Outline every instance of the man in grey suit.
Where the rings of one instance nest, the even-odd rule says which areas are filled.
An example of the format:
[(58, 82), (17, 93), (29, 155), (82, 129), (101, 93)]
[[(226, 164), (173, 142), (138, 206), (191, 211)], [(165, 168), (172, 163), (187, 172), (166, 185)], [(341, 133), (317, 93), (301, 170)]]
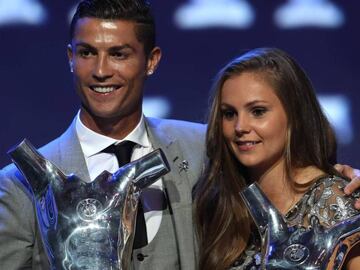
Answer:
[[(66, 174), (74, 173), (87, 182), (94, 180), (104, 169), (114, 173), (119, 167), (115, 155), (105, 151), (109, 146), (129, 140), (135, 144), (132, 154), (132, 159), (136, 159), (157, 148), (162, 148), (170, 164), (171, 172), (153, 185), (163, 199), (162, 203), (144, 195), (142, 199), (146, 227), (146, 242), (134, 248), (132, 260), (134, 269), (181, 269), (190, 270), (196, 268), (196, 244), (193, 228), (191, 198), (191, 190), (200, 175), (205, 156), (204, 142), (205, 130), (204, 125), (181, 121), (147, 118), (142, 113), (143, 86), (147, 77), (154, 73), (162, 56), (160, 48), (155, 46), (155, 32), (153, 18), (150, 13), (148, 4), (141, 0), (87, 0), (80, 3), (71, 24), (71, 41), (68, 50), (70, 68), (74, 75), (74, 84), (81, 101), (81, 109), (70, 126), (61, 136), (40, 149), (41, 153), (55, 164)], [(32, 199), (23, 177), (13, 164), (1, 171), (0, 182), (0, 269), (50, 269), (36, 223)], [(351, 169), (347, 175), (352, 176), (353, 172)]]
[[(163, 150), (170, 164), (171, 172), (155, 183), (152, 187), (164, 202), (159, 203), (145, 193), (142, 199), (146, 231), (146, 242), (139, 245), (134, 249), (132, 261), (134, 269), (196, 269), (196, 251), (192, 220), (191, 191), (194, 184), (199, 177), (204, 159), (204, 143), (205, 125), (173, 120), (164, 120), (145, 117), (142, 112), (143, 87), (147, 77), (155, 72), (161, 57), (161, 49), (155, 46), (155, 35), (154, 22), (147, 3), (141, 0), (87, 0), (80, 3), (71, 24), (71, 42), (68, 47), (69, 66), (74, 76), (74, 84), (81, 101), (81, 109), (71, 125), (64, 134), (40, 149), (41, 153), (67, 174), (74, 173), (87, 182), (94, 180), (104, 169), (114, 173), (118, 168), (118, 162), (114, 154), (103, 151), (111, 145), (127, 141), (133, 142), (132, 159), (136, 159), (159, 147)], [(24, 179), (14, 165), (10, 165), (2, 171), (0, 183), (0, 269), (48, 269), (49, 265), (43, 247), (36, 223), (33, 203)]]

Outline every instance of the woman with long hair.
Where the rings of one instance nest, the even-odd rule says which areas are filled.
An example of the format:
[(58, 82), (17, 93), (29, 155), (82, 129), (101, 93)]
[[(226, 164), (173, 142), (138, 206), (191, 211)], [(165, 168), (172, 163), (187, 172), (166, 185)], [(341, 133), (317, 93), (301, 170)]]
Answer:
[[(258, 269), (260, 254), (260, 239), (252, 220), (238, 193), (248, 185), (256, 181), (275, 207), (279, 210), (288, 224), (308, 226), (310, 215), (317, 215), (322, 225), (328, 227), (342, 220), (337, 217), (333, 205), (339, 203), (338, 197), (346, 206), (344, 218), (360, 213), (353, 206), (354, 196), (344, 196), (343, 188), (348, 181), (334, 169), (333, 165), (336, 161), (336, 143), (333, 131), (319, 104), (311, 83), (302, 69), (289, 55), (279, 49), (261, 48), (251, 51), (233, 60), (220, 71), (215, 81), (208, 123), (206, 143), (209, 160), (202, 178), (194, 189), (194, 206), (200, 252), (200, 269), (210, 270), (225, 269)], [(346, 261), (348, 269), (360, 269), (358, 257)], [(315, 192), (322, 203), (321, 207), (307, 199)]]

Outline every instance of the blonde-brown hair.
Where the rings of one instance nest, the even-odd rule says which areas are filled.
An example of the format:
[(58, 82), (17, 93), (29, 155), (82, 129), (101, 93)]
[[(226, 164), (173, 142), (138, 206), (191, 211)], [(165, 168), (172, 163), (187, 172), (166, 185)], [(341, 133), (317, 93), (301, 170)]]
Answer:
[(225, 141), (222, 131), (221, 96), (221, 91), (225, 81), (244, 72), (253, 72), (259, 74), (271, 85), (282, 104), (287, 115), (288, 123), (288, 139), (284, 153), (286, 174), (290, 176), (291, 169), (304, 167), (312, 165), (328, 173), (336, 174), (332, 165), (336, 160), (336, 148), (335, 137), (328, 121), (324, 115), (318, 102), (311, 83), (302, 69), (289, 55), (279, 49), (267, 48), (260, 48), (251, 51), (233, 60), (218, 73), (213, 87), (212, 102), (209, 115), (206, 141), (207, 153), (209, 159), (204, 173), (194, 190), (194, 211), (200, 250), (200, 269), (228, 269), (241, 254), (247, 245), (252, 222), (239, 195), (241, 190), (251, 183), (246, 177), (246, 171), (233, 155)]

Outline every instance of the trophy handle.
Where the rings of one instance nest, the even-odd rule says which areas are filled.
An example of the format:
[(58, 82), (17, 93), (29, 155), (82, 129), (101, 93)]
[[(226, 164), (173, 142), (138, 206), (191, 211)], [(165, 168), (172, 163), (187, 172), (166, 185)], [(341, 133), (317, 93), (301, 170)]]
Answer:
[(170, 167), (166, 158), (162, 150), (158, 149), (141, 158), (141, 162), (137, 162), (135, 166), (136, 166), (136, 174), (134, 178), (133, 182), (136, 188), (140, 190), (149, 186), (157, 180), (157, 179), (170, 172)]
[(17, 145), (12, 148), (7, 152), (10, 156), (12, 160), (17, 167), (25, 177), (28, 182), (29, 183), (36, 198), (43, 195), (49, 183), (51, 183), (54, 189), (61, 188), (62, 184), (61, 181), (57, 181), (56, 179), (65, 179), (66, 177), (54, 164), (44, 158), (28, 140), (25, 139)]
[[(158, 179), (169, 172), (170, 172), (170, 167), (166, 158), (166, 157), (161, 149), (157, 149), (146, 155), (137, 160), (133, 161), (122, 167), (113, 175), (114, 181), (118, 182), (123, 183), (127, 181), (131, 181), (135, 187), (135, 192), (144, 189), (152, 184)], [(128, 178), (128, 180), (124, 180), (121, 178)]]
[(240, 193), (242, 198), (258, 229), (262, 239), (267, 235), (267, 239), (273, 243), (281, 242), (287, 239), (288, 229), (287, 225), (282, 216), (280, 212), (274, 207), (270, 201), (262, 191), (257, 183), (253, 183), (248, 187)]

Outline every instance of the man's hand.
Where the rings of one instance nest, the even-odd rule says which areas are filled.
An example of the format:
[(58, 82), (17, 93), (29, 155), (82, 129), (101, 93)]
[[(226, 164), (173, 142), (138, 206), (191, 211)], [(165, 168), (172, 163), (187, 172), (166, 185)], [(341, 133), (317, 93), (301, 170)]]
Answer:
[[(353, 168), (347, 165), (336, 164), (334, 168), (347, 177), (351, 179), (351, 182), (346, 186), (344, 190), (345, 194), (349, 195), (355, 191), (356, 189), (360, 188), (360, 170), (356, 169)], [(358, 199), (355, 204), (355, 207), (356, 209), (360, 209), (360, 199)]]

